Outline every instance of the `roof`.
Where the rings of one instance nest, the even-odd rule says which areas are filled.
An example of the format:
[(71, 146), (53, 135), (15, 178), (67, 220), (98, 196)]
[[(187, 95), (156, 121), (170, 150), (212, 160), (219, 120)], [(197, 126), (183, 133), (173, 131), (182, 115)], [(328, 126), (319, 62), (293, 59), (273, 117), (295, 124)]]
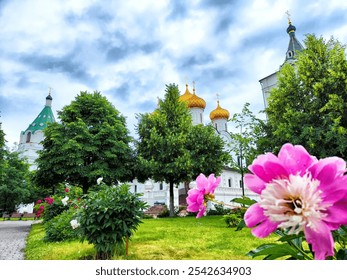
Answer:
[(304, 49), (300, 42), (298, 40), (295, 35), (296, 27), (292, 25), (290, 21), (289, 20), (289, 25), (287, 29), (287, 32), (290, 38), (287, 51), (286, 54), (285, 63), (288, 62), (294, 62), (296, 59), (296, 54)]
[(35, 119), (22, 134), (24, 134), (28, 131), (34, 133), (37, 131), (42, 130), (47, 127), (47, 124), (50, 123), (55, 122), (55, 118), (54, 117), (53, 112), (50, 106), (45, 106), (39, 114)]

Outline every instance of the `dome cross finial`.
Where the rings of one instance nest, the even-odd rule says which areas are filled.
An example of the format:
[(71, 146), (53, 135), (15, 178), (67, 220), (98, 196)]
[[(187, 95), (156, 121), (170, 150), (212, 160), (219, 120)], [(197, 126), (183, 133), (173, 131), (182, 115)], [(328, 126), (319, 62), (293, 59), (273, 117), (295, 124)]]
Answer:
[(288, 22), (288, 24), (291, 24), (291, 21), (290, 16), (291, 16), (289, 11), (288, 9), (285, 13), (287, 14)]

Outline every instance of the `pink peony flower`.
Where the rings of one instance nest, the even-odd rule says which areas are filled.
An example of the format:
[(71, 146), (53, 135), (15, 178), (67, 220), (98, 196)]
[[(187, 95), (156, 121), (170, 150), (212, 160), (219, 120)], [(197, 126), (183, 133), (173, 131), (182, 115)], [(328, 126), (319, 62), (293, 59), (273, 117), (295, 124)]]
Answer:
[(54, 202), (54, 199), (50, 197), (46, 197), (48, 198), (45, 198), (46, 203), (50, 205)]
[(215, 178), (214, 174), (209, 175), (207, 179), (205, 175), (201, 174), (197, 177), (196, 182), (197, 188), (188, 191), (188, 196), (186, 200), (188, 205), (187, 211), (192, 212), (198, 212), (196, 217), (199, 218), (205, 214), (208, 199), (214, 199), (214, 192), (221, 180), (221, 177)]
[(267, 236), (278, 228), (287, 230), (289, 234), (295, 234), (303, 231), (308, 243), (310, 243), (315, 254), (315, 259), (324, 259), (328, 256), (334, 256), (334, 242), (331, 231), (347, 224), (347, 178), (344, 174), (347, 165), (343, 159), (336, 157), (331, 157), (319, 160), (309, 154), (301, 145), (284, 144), (277, 157), (270, 152), (255, 159), (249, 168), (252, 174), (245, 174), (245, 182), (249, 189), (261, 196), (258, 203), (252, 205), (247, 211), (244, 218), (247, 226), (253, 228), (252, 233), (257, 237), (262, 238)]
[(38, 199), (40, 200), (37, 200), (36, 204), (41, 204), (42, 202), (42, 200)]

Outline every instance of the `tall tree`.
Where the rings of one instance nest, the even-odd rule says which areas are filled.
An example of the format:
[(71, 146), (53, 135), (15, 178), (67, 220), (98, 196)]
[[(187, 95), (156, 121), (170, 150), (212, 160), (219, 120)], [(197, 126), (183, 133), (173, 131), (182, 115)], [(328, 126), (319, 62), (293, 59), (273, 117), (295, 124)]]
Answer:
[(22, 203), (33, 202), (27, 200), (30, 198), (31, 192), (30, 179), (29, 164), (23, 161), (19, 156), (17, 152), (11, 152), (5, 149), (4, 153), (4, 157), (3, 161), (1, 165), (0, 188), (0, 212), (13, 212), (18, 205)]
[(49, 124), (45, 131), (45, 138), (43, 142), (43, 150), (39, 152), (39, 157), (37, 161), (38, 167), (35, 177), (35, 181), (40, 185), (48, 187), (66, 181), (70, 183), (81, 187), (86, 194), (88, 189), (95, 184), (98, 177), (103, 177), (105, 182), (109, 184), (119, 181), (128, 181), (133, 179), (133, 175), (134, 153), (130, 146), (132, 140), (126, 127), (125, 119), (113, 105), (104, 97), (99, 92), (95, 91), (95, 93), (81, 92), (71, 104), (64, 107), (58, 114), (61, 122)]
[(215, 129), (210, 125), (204, 126), (200, 124), (192, 127), (188, 135), (187, 148), (190, 154), (191, 161), (190, 176), (191, 181), (195, 179), (200, 173), (209, 174), (213, 173), (219, 175), (224, 167), (229, 163), (231, 158), (228, 150), (224, 149), (225, 145), (224, 141), (217, 135)]
[(137, 129), (139, 140), (137, 144), (137, 150), (142, 171), (137, 174), (142, 175), (142, 179), (151, 178), (159, 182), (164, 181), (170, 185), (170, 215), (174, 216), (174, 186), (180, 183), (194, 180), (196, 176), (202, 173), (219, 173), (228, 159), (227, 153), (223, 151), (223, 142), (215, 133), (213, 127), (205, 127), (201, 125), (193, 126), (190, 113), (185, 103), (179, 102), (179, 91), (177, 85), (171, 84), (166, 86), (166, 91), (164, 100), (159, 102), (158, 108), (151, 114), (140, 114)]
[(328, 41), (308, 34), (305, 40), (306, 49), (299, 54), (295, 66), (288, 64), (284, 65), (278, 75), (278, 87), (271, 92), (266, 111), (268, 119), (268, 131), (271, 136), (272, 151), (277, 152), (284, 143), (289, 142), (303, 145), (310, 153), (319, 157), (334, 156), (347, 157), (347, 65), (345, 49), (338, 41), (332, 38)]
[(244, 192), (243, 180), (243, 176), (248, 170), (248, 165), (251, 164), (254, 159), (259, 153), (260, 145), (266, 135), (264, 128), (264, 121), (256, 117), (250, 109), (250, 103), (245, 103), (241, 113), (235, 113), (231, 119), (231, 122), (235, 128), (235, 132), (231, 134), (231, 142), (229, 146), (232, 155), (231, 166), (240, 172), (241, 176), (241, 187)]
[(174, 84), (166, 85), (166, 91), (164, 100), (159, 102), (158, 108), (151, 114), (140, 114), (137, 129), (139, 140), (137, 146), (139, 156), (141, 160), (141, 164), (146, 167), (147, 171), (145, 177), (150, 177), (156, 181), (161, 182), (163, 181), (169, 184), (170, 198), (170, 203), (169, 208), (170, 212), (170, 216), (174, 216), (174, 186), (188, 179), (189, 178), (190, 158), (189, 152), (186, 148), (187, 138), (192, 125), (192, 121), (191, 116), (185, 104), (178, 101), (179, 95), (178, 87)]

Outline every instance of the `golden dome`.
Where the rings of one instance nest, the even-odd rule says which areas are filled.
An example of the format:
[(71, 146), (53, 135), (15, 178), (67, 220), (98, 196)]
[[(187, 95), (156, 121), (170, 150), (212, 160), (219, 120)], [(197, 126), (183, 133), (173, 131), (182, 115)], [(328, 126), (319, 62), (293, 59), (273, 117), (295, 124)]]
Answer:
[(217, 101), (218, 104), (216, 109), (212, 111), (211, 111), (210, 115), (210, 119), (212, 120), (219, 119), (229, 119), (230, 113), (229, 115), (229, 111), (220, 107), (219, 101)]
[(188, 106), (190, 108), (200, 108), (205, 109), (206, 105), (206, 104), (205, 100), (199, 97), (195, 94), (195, 89), (194, 87), (192, 96), (187, 100)]
[(188, 90), (188, 84), (186, 84), (186, 90), (184, 94), (179, 97), (179, 101), (186, 101), (190, 98), (192, 97), (192, 93)]

